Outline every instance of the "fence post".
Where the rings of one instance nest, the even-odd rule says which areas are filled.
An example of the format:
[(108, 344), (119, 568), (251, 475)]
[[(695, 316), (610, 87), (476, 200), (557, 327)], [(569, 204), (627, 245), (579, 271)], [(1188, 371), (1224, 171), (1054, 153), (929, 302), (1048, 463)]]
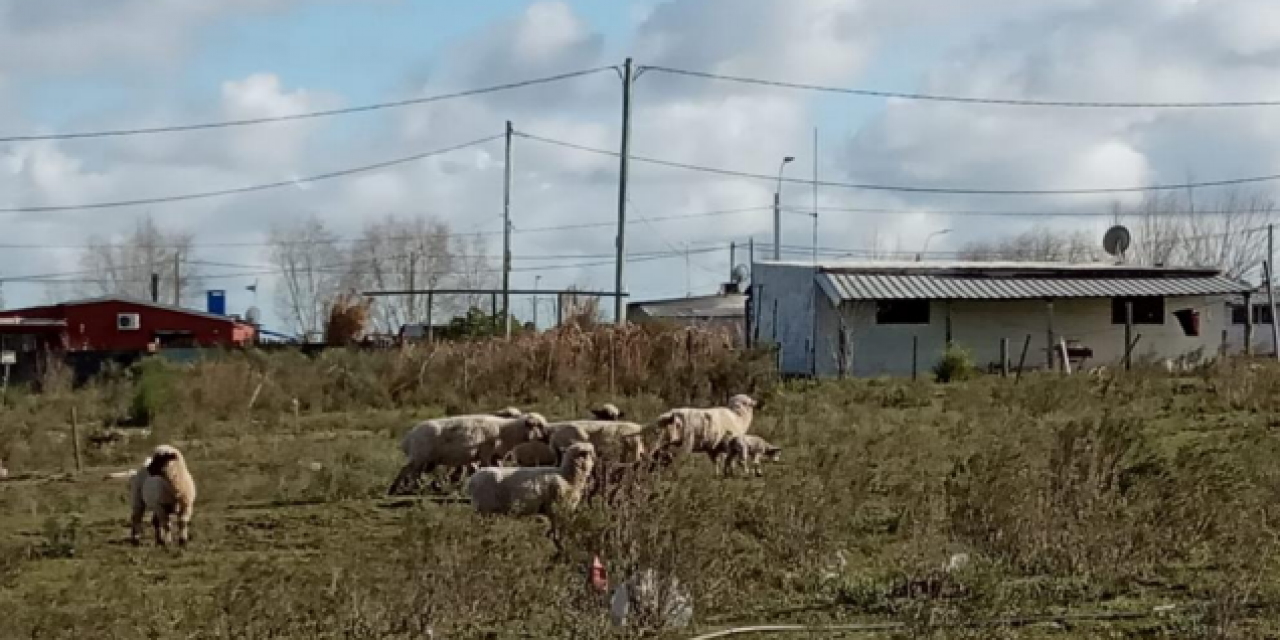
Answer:
[(1000, 356), (1001, 378), (1007, 378), (1009, 374), (1009, 342), (1008, 338), (1001, 338), (1000, 343)]
[(1072, 371), (1067, 347), (1064, 338), (1059, 337), (1059, 344), (1063, 366), (1063, 370), (1064, 374), (1068, 375), (1072, 374)]
[(911, 376), (913, 381), (918, 380), (918, 335), (912, 335), (912, 357)]
[(1124, 341), (1126, 348), (1126, 355), (1123, 362), (1124, 368), (1128, 372), (1132, 367), (1132, 361), (1128, 351), (1128, 346), (1132, 341), (1133, 319), (1133, 301), (1125, 301), (1125, 318)]
[(839, 362), (838, 368), (840, 379), (846, 379), (848, 372), (848, 345), (847, 334), (842, 321), (838, 338)]
[(78, 427), (78, 421), (77, 408), (73, 406), (70, 411), (70, 417), (74, 458), (77, 474), (81, 473), (83, 469), (83, 465)]
[(427, 296), (426, 323), (427, 324), (425, 333), (426, 341), (429, 344), (434, 341), (434, 333), (433, 328), (434, 324), (433, 319), (434, 300), (433, 299), (433, 291), (428, 291)]
[(1221, 334), (1220, 357), (1224, 358), (1228, 356), (1229, 351), (1229, 347), (1228, 343), (1229, 339), (1229, 329), (1223, 329)]
[(1027, 355), (1032, 338), (1032, 334), (1028, 333), (1025, 338), (1024, 345), (1022, 349), (1018, 367), (1015, 374), (1015, 385), (1019, 382), (1024, 369)]

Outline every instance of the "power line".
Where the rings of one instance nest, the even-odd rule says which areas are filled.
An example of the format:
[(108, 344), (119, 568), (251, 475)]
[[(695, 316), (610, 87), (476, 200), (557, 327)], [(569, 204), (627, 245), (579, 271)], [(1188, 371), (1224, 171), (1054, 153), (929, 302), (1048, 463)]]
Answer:
[[(823, 181), (817, 181), (817, 185), (825, 187), (873, 191), (959, 195), (1016, 196), (1062, 195), (1096, 195), (1122, 193), (1151, 192), (1241, 185), (1267, 182), (1280, 181), (1280, 174), (1266, 175), (1200, 182), (1128, 187), (1035, 190), (1029, 189), (1000, 189), (928, 187)], [(639, 156), (631, 156), (630, 160), (656, 165), (725, 176), (775, 182), (780, 178), (775, 176)], [(526, 133), (519, 133), (524, 138), (555, 146), (602, 155), (619, 156), (618, 152), (553, 139)], [(781, 182), (792, 184), (813, 185), (814, 181), (795, 178), (782, 177)]]
[[(1097, 211), (1010, 211), (988, 210), (949, 210), (835, 207), (818, 207), (818, 212), (839, 212), (864, 214), (909, 215), (919, 214), (944, 216), (999, 217), (1019, 217), (1023, 218), (1046, 217), (1089, 217), (1122, 219), (1135, 218), (1189, 216), (1194, 217), (1224, 215), (1267, 215), (1273, 212), (1275, 208), (1261, 208), (1250, 210), (1198, 210), (1150, 211), (1146, 210), (1101, 212)], [(784, 212), (807, 215), (811, 215), (812, 208), (783, 207)]]
[(1171, 102), (1108, 101), (1050, 100), (972, 97), (848, 88), (738, 76), (660, 66), (641, 66), (643, 70), (702, 79), (780, 88), (869, 97), (907, 100), (1009, 106), (1028, 107), (1083, 108), (1118, 108), (1163, 109), (1276, 107), (1280, 105), (1280, 101), (1262, 100), (1236, 101), (1193, 101)]
[(488, 143), (503, 137), (502, 134), (483, 138), (445, 148), (386, 161), (307, 177), (256, 185), (212, 191), (118, 201), (45, 206), (0, 208), (0, 213), (36, 213), (99, 209), (158, 204), (203, 199), (261, 191), (339, 178), (409, 163)]
[(188, 124), (140, 128), (48, 134), (11, 135), (0, 138), (0, 143), (115, 137), (167, 133), (256, 125), (279, 122), (312, 119), (425, 104), (493, 93), (562, 81), (614, 69), (612, 65), (532, 79), (437, 95), (334, 109), (278, 116)]

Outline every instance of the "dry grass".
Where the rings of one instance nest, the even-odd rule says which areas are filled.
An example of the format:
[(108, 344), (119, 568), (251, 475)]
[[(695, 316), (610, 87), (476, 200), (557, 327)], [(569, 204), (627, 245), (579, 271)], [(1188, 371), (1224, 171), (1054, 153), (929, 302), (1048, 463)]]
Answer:
[[(74, 404), (90, 424), (128, 411), (137, 381), (104, 382), (74, 393), (64, 388), (39, 397), (17, 394), (0, 415), (0, 455), (20, 480), (0, 484), (0, 637), (419, 638), (431, 627), (438, 638), (611, 637), (603, 601), (586, 587), (585, 564), (599, 553), (615, 580), (642, 566), (678, 575), (694, 592), (701, 629), (766, 622), (900, 621), (907, 628), (884, 638), (1260, 638), (1280, 635), (1276, 505), (1280, 500), (1276, 407), (1280, 400), (1280, 369), (1222, 368), (1179, 380), (1146, 372), (1105, 380), (1030, 376), (1018, 385), (990, 378), (949, 385), (859, 381), (770, 386), (768, 373), (702, 334), (652, 335), (630, 330), (390, 355), (333, 353), (313, 361), (286, 355), (250, 356), (166, 372), (168, 400), (157, 413), (151, 439), (86, 450), (87, 472), (74, 479), (29, 478), (72, 469), (65, 415)], [(749, 389), (763, 400), (753, 430), (784, 447), (783, 464), (766, 466), (764, 479), (713, 480), (706, 459), (683, 460), (660, 476), (642, 480), (621, 505), (593, 505), (569, 517), (559, 529), (566, 552), (558, 555), (537, 520), (482, 519), (460, 505), (431, 500), (384, 501), (380, 496), (401, 462), (394, 439), (415, 420), (436, 413), (516, 404), (554, 416), (580, 416), (594, 402), (613, 399), (632, 415), (649, 418), (673, 404), (706, 403)], [(105, 471), (135, 466), (157, 439), (178, 441), (201, 485), (191, 547), (183, 551), (128, 547), (125, 485), (100, 479)], [(1145, 609), (1170, 603), (1178, 608), (1156, 619), (974, 628), (963, 625), (1006, 616)], [(969, 553), (972, 563), (956, 573), (940, 568), (954, 552)], [(305, 408), (296, 418), (286, 403), (295, 396)], [(247, 400), (263, 384), (252, 411)]]

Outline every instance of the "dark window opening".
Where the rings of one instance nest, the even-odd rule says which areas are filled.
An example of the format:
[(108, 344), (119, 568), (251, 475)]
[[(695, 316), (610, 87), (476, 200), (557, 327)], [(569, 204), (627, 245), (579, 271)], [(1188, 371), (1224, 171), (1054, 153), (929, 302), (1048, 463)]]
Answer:
[(877, 302), (876, 315), (876, 323), (882, 325), (905, 324), (921, 324), (926, 325), (930, 323), (930, 300), (888, 300)]
[(1118, 325), (1124, 325), (1126, 321), (1126, 303), (1132, 303), (1133, 323), (1137, 325), (1163, 325), (1165, 321), (1165, 306), (1163, 298), (1155, 297), (1146, 297), (1142, 298), (1113, 298), (1112, 303), (1112, 323)]
[[(1257, 325), (1262, 324), (1271, 324), (1272, 320), (1271, 310), (1269, 304), (1254, 304), (1252, 307), (1253, 324)], [(1231, 310), (1231, 323), (1237, 325), (1245, 325), (1245, 305), (1232, 305)]]

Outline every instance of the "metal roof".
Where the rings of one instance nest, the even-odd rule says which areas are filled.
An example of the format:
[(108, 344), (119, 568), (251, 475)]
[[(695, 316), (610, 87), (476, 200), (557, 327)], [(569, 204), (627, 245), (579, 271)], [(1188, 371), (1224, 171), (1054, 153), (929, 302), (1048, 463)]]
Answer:
[(726, 294), (630, 303), (628, 309), (638, 309), (648, 316), (658, 318), (732, 318), (744, 316), (746, 295), (742, 294)]
[(1229, 295), (1251, 290), (1253, 286), (1212, 271), (1136, 269), (1049, 269), (1040, 266), (1029, 270), (1009, 267), (985, 268), (971, 266), (967, 268), (861, 269), (822, 269), (817, 276), (819, 285), (832, 301), (909, 299), (994, 300)]
[(124, 295), (105, 295), (103, 296), (72, 300), (59, 303), (52, 306), (80, 306), (110, 302), (117, 302), (202, 317), (231, 323), (248, 325), (243, 321), (231, 316), (214, 314), (204, 311), (166, 304)]

